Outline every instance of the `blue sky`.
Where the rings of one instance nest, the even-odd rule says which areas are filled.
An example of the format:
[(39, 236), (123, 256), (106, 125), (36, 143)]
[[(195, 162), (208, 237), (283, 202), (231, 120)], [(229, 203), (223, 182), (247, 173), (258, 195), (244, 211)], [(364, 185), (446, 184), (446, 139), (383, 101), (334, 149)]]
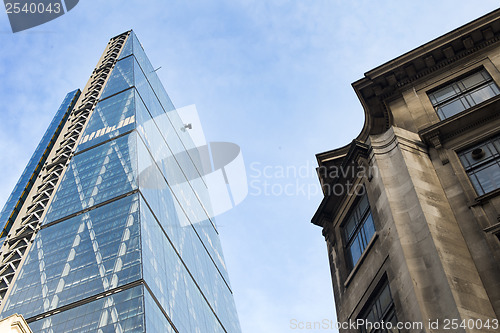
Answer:
[[(109, 38), (133, 28), (155, 67), (161, 67), (158, 74), (176, 107), (196, 104), (208, 141), (227, 141), (239, 144), (243, 152), (249, 181), (252, 185), (244, 202), (217, 219), (243, 332), (293, 332), (289, 320), (314, 321), (336, 318), (326, 248), (320, 229), (309, 222), (321, 199), (318, 182), (314, 174), (315, 154), (345, 145), (358, 135), (363, 123), (363, 110), (350, 85), (367, 71), (387, 61), (497, 8), (499, 3), (493, 0), (471, 1), (347, 1), (335, 0), (265, 1), (236, 0), (230, 1), (109, 1), (82, 1), (70, 12), (55, 20), (24, 32), (12, 34), (6, 14), (0, 14), (0, 78), (0, 97), (2, 104), (0, 111), (0, 204), (4, 203), (66, 93), (85, 85)], [(288, 193), (279, 193), (287, 185)]]

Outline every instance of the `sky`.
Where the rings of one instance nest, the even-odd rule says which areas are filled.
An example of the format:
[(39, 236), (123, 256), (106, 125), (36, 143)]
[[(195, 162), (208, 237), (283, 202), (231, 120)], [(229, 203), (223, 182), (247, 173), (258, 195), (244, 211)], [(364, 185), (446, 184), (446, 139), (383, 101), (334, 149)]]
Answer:
[(319, 227), (312, 225), (310, 221), (322, 198), (314, 169), (316, 165), (315, 154), (346, 145), (360, 133), (364, 119), (363, 110), (350, 84), (363, 77), (365, 72), (497, 8), (498, 0), (450, 1), (296, 0), (138, 1), (82, 1), (68, 13), (54, 20), (23, 32), (12, 34), (6, 13), (0, 14), (0, 101), (0, 205), (4, 204), (66, 93), (77, 88), (83, 88), (110, 38), (132, 28), (136, 34), (158, 74), (176, 107), (196, 104), (207, 141), (231, 141), (241, 146), (250, 192), (242, 203), (216, 218), (243, 333), (314, 331), (294, 329), (292, 322), (313, 322), (335, 319), (335, 309), (326, 246)]

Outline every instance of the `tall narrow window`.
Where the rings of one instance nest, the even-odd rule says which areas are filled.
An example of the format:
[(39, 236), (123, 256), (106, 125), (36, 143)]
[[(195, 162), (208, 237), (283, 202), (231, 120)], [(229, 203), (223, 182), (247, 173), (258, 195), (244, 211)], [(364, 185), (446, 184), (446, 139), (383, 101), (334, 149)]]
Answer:
[(428, 94), (431, 101), (440, 119), (443, 120), (461, 112), (491, 98), (500, 94), (500, 90), (486, 70), (484, 69), (457, 80), (442, 87), (435, 91)]
[(346, 242), (346, 249), (348, 265), (351, 270), (359, 260), (361, 256), (375, 232), (375, 228), (367, 197), (365, 194), (358, 202), (347, 219), (347, 221), (344, 225), (343, 230)]
[[(376, 289), (372, 298), (359, 318), (364, 319), (366, 324), (359, 330), (363, 333), (394, 332), (399, 332), (396, 328), (397, 322), (393, 300), (387, 280)], [(382, 320), (385, 324), (383, 328), (381, 326)]]
[(459, 157), (474, 187), (479, 195), (483, 195), (496, 189), (500, 188), (500, 136), (496, 136), (496, 137), (489, 139), (459, 153)]

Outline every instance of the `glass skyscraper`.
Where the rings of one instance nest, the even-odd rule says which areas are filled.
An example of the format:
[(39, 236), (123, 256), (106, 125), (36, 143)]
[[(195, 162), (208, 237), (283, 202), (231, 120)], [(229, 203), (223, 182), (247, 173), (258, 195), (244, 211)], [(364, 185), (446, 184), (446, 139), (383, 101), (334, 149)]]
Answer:
[(2, 241), (0, 275), (1, 317), (21, 313), (35, 332), (241, 332), (236, 311), (207, 189), (201, 170), (201, 162), (187, 129), (166, 93), (135, 34), (129, 31), (110, 40), (85, 89), (68, 94), (0, 215)]

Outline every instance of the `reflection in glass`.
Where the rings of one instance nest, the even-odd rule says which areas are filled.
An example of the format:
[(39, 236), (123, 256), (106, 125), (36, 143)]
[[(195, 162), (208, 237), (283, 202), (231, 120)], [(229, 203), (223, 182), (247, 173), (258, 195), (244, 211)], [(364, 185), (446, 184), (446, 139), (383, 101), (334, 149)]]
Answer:
[(351, 269), (355, 266), (371, 239), (375, 233), (375, 228), (368, 201), (367, 196), (365, 195), (360, 198), (352, 210), (345, 225), (343, 227), (343, 231), (346, 244), (346, 251), (348, 259), (349, 267)]
[(500, 90), (486, 70), (484, 69), (449, 84), (435, 91), (428, 94), (429, 98), (441, 120), (448, 118), (500, 94)]
[[(39, 333), (46, 333), (63, 332), (67, 333), (100, 332), (145, 332), (144, 319), (145, 304), (144, 303), (144, 286), (137, 286), (71, 309), (50, 316), (33, 322), (29, 324), (32, 331)], [(167, 330), (158, 332), (172, 332)], [(156, 332), (151, 329), (150, 332)]]
[(140, 279), (141, 275), (139, 238), (140, 238), (138, 199), (137, 194), (113, 202), (43, 229), (37, 234), (24, 265), (2, 312), (3, 317), (17, 312), (28, 318), (33, 316)]
[(108, 200), (137, 188), (136, 181), (136, 134), (132, 133), (74, 156), (69, 165), (47, 213), (44, 224), (54, 221)]
[(468, 175), (470, 180), (478, 195), (482, 195), (500, 188), (500, 137), (497, 136), (473, 146), (458, 153), (459, 157)]

